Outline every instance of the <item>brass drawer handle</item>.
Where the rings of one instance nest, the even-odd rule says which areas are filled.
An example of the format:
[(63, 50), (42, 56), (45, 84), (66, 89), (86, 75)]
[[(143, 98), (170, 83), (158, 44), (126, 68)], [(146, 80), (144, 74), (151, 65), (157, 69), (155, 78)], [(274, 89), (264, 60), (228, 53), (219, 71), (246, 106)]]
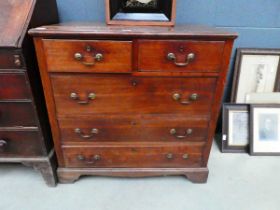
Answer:
[(190, 95), (188, 100), (182, 100), (182, 95), (178, 93), (174, 93), (172, 97), (175, 101), (179, 101), (182, 105), (188, 105), (192, 103), (190, 102), (197, 101), (199, 97), (200, 96), (196, 93), (194, 93)]
[(86, 100), (80, 100), (80, 96), (76, 93), (74, 92), (70, 94), (70, 98), (73, 100), (78, 101), (77, 103), (82, 105), (87, 104), (89, 104), (90, 101), (95, 99), (96, 98), (96, 94), (94, 93), (89, 93)]
[(101, 156), (99, 155), (95, 155), (91, 158), (87, 159), (84, 155), (77, 155), (77, 160), (83, 162), (85, 162), (87, 164), (95, 164), (97, 161), (101, 160)]
[(99, 130), (95, 128), (92, 129), (90, 133), (91, 134), (86, 134), (79, 128), (77, 128), (73, 131), (81, 137), (81, 138), (86, 139), (90, 139), (95, 135), (99, 133)]
[(168, 53), (167, 55), (167, 59), (171, 61), (174, 61), (174, 64), (179, 67), (184, 67), (190, 64), (195, 58), (196, 57), (194, 53), (189, 53), (186, 57), (186, 61), (183, 63), (177, 62), (177, 58), (175, 54), (173, 53)]
[(0, 140), (0, 148), (4, 148), (7, 144), (7, 141), (4, 140)]
[(185, 160), (188, 160), (189, 158), (189, 154), (183, 154), (182, 158)]
[(168, 153), (167, 155), (166, 153), (166, 158), (170, 160), (171, 160), (175, 157), (174, 156), (172, 153)]
[(177, 135), (177, 130), (174, 128), (170, 130), (170, 134), (174, 136), (179, 139), (183, 139), (187, 137), (193, 133), (193, 130), (191, 129), (187, 129), (184, 134), (185, 135)]
[(21, 59), (19, 55), (14, 55), (14, 63), (17, 67), (21, 67), (22, 64)]
[(83, 54), (78, 52), (79, 53), (75, 53), (74, 56), (75, 60), (76, 60), (82, 63), (83, 65), (88, 66), (93, 66), (97, 63), (95, 62), (100, 62), (102, 61), (104, 57), (103, 54), (99, 53), (97, 53), (94, 55), (93, 56), (94, 62), (88, 62), (84, 61), (84, 57), (85, 57)]

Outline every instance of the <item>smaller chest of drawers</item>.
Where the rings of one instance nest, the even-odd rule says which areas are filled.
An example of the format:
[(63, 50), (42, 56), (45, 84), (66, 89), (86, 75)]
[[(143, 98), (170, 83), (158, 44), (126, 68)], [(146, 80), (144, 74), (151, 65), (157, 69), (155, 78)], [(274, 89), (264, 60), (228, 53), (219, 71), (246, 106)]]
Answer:
[(46, 183), (51, 186), (56, 186), (56, 180), (55, 169), (56, 167), (52, 138), (45, 105), (40, 77), (32, 38), (28, 36), (27, 30), (32, 27), (44, 24), (52, 24), (58, 21), (56, 5), (54, 0), (47, 1), (41, 0), (6, 0), (0, 2), (0, 162), (10, 163), (11, 162), (18, 162), (28, 166), (32, 166), (40, 171), (45, 179)]
[(124, 176), (133, 177), (168, 175), (184, 175), (194, 182), (203, 182), (207, 181), (208, 171), (207, 164), (223, 92), (233, 41), (237, 36), (233, 33), (229, 33), (210, 28), (185, 26), (171, 28), (157, 27), (131, 27), (107, 26), (100, 24), (79, 25), (71, 24), (61, 25), (43, 26), (29, 31), (34, 37), (51, 125), (59, 162), (58, 175), (61, 182), (71, 182), (84, 175)]

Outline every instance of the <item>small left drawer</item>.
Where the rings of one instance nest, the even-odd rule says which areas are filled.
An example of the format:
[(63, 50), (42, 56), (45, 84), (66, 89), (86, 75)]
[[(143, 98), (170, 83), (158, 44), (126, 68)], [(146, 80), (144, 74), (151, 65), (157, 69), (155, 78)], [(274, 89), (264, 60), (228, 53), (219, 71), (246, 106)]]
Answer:
[(104, 73), (128, 73), (132, 71), (132, 41), (117, 41), (87, 40), (43, 40), (44, 50), (45, 50), (46, 60), (48, 71), (53, 72), (71, 72)]
[(0, 74), (0, 100), (12, 100), (29, 99), (31, 98), (31, 94), (30, 89), (28, 83), (28, 79), (25, 73), (25, 72), (10, 73), (2, 72)]
[(12, 127), (16, 126), (25, 127), (33, 127), (37, 125), (36, 120), (36, 116), (34, 110), (33, 104), (30, 102), (0, 102), (0, 127)]

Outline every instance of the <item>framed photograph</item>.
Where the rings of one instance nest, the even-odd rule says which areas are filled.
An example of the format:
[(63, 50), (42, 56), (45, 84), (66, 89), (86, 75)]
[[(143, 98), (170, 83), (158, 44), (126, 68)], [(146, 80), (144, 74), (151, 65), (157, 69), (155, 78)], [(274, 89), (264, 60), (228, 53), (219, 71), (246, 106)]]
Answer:
[(250, 131), (250, 155), (280, 155), (280, 105), (273, 105), (251, 105), (251, 113), (250, 122), (251, 126)]
[(245, 104), (224, 104), (223, 107), (223, 112), (222, 145), (222, 152), (227, 153), (243, 153), (248, 152), (249, 148), (249, 105)]
[(248, 94), (257, 93), (265, 93), (280, 92), (280, 81), (279, 83), (280, 75), (280, 50), (272, 49), (241, 49), (243, 48), (237, 50), (236, 62), (235, 65), (233, 85), (231, 101), (233, 103), (246, 103), (246, 98), (248, 98)]

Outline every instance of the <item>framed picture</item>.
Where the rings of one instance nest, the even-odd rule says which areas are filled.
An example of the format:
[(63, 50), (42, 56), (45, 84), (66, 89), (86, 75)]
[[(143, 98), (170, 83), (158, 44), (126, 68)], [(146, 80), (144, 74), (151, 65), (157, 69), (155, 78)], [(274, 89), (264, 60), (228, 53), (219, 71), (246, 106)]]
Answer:
[(280, 92), (274, 92), (272, 93), (253, 93), (247, 94), (246, 99), (246, 104), (280, 104)]
[(123, 3), (123, 8), (128, 10), (133, 9), (131, 10), (135, 10), (135, 9), (139, 11), (149, 9), (155, 10), (159, 9), (159, 0), (125, 0), (121, 3)]
[(129, 25), (134, 26), (138, 25), (159, 26), (175, 26), (176, 10), (176, 0), (105, 0), (106, 14), (106, 21), (108, 25)]
[(250, 122), (251, 126), (250, 131), (250, 155), (280, 155), (280, 105), (273, 105), (251, 105), (251, 113)]
[(280, 50), (272, 49), (238, 49), (237, 54), (234, 73), (234, 77), (232, 93), (231, 102), (236, 103), (246, 103), (246, 98), (248, 98), (248, 94), (257, 93), (267, 93), (276, 92), (280, 91), (280, 81), (279, 83), (280, 75)]
[(222, 152), (229, 153), (243, 153), (248, 152), (249, 146), (249, 105), (245, 104), (224, 104), (223, 107), (223, 126), (222, 130), (223, 134), (222, 135)]

